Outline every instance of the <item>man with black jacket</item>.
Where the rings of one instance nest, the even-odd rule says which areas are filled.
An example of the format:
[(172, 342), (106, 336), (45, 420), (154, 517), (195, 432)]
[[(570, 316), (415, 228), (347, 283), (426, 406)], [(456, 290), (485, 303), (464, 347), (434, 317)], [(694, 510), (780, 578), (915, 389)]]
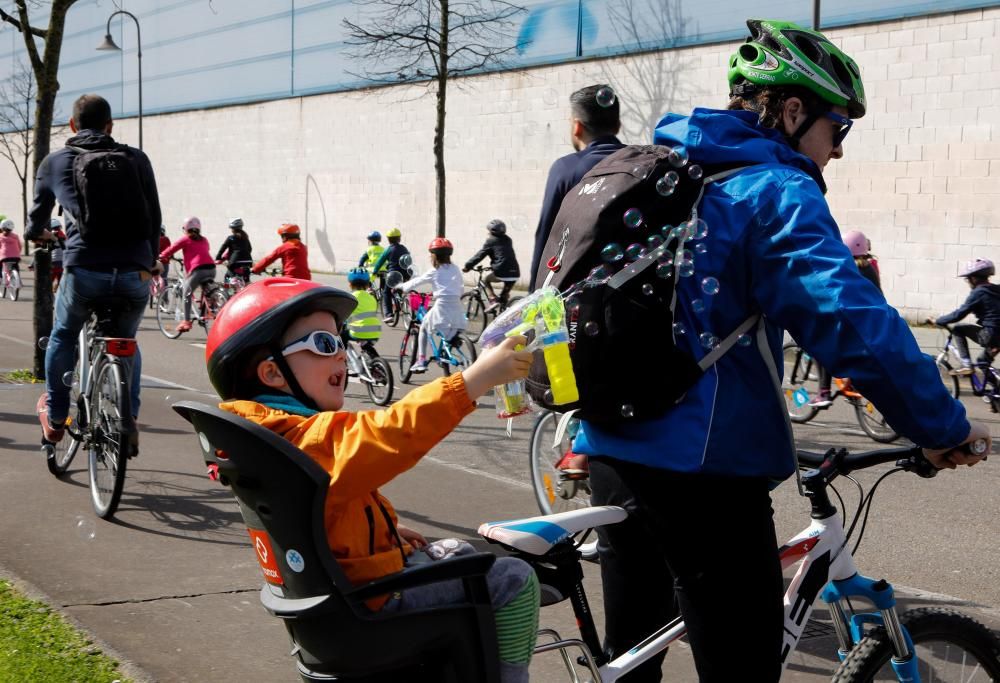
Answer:
[(576, 152), (565, 156), (555, 161), (550, 169), (543, 199), (542, 211), (536, 233), (530, 273), (529, 292), (542, 284), (535, 279), (542, 253), (561, 205), (564, 196), (601, 160), (624, 146), (616, 136), (620, 129), (620, 104), (616, 95), (607, 84), (596, 84), (578, 90), (570, 96), (571, 110), (571, 142)]
[(463, 268), (463, 272), (468, 272), (484, 258), (489, 256), (490, 260), (491, 272), (484, 277), (484, 282), (488, 285), (495, 282), (502, 282), (503, 286), (499, 297), (491, 300), (486, 310), (491, 311), (500, 306), (506, 306), (510, 292), (520, 275), (519, 267), (511, 238), (506, 235), (506, 225), (502, 220), (494, 219), (488, 223), (486, 227), (490, 235), (485, 241), (481, 249), (467, 261)]
[[(37, 403), (44, 441), (55, 443), (62, 439), (69, 408), (69, 388), (63, 382), (63, 375), (73, 370), (77, 337), (90, 316), (95, 300), (105, 297), (122, 298), (130, 304), (116, 319), (114, 334), (134, 338), (148, 300), (151, 272), (159, 272), (162, 266), (156, 261), (160, 236), (161, 214), (154, 175), (148, 158), (141, 150), (117, 144), (110, 136), (113, 125), (110, 104), (100, 96), (85, 93), (75, 101), (70, 127), (75, 135), (68, 140), (65, 147), (49, 154), (38, 167), (34, 187), (35, 196), (26, 233), (28, 240), (47, 241), (54, 239), (49, 227), (53, 206), (58, 201), (64, 212), (66, 238), (63, 262), (65, 271), (57, 293), (54, 324), (46, 352), (46, 392)], [(79, 155), (99, 150), (118, 150), (126, 156), (134, 170), (128, 179), (132, 197), (120, 196), (121, 205), (141, 208), (133, 229), (116, 231), (109, 242), (100, 225), (81, 224), (81, 209), (84, 205), (96, 207), (98, 199), (78, 196), (78, 171), (73, 165)], [(132, 416), (138, 416), (141, 357), (137, 351), (131, 369)]]

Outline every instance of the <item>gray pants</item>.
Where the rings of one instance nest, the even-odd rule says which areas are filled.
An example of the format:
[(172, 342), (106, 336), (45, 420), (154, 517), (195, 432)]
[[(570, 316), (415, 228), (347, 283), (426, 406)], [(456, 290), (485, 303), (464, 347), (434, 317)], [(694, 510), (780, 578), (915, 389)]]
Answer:
[(192, 294), (195, 288), (200, 286), (204, 289), (205, 284), (215, 279), (216, 275), (216, 269), (214, 265), (211, 267), (200, 267), (193, 270), (189, 273), (183, 284), (184, 312), (184, 320), (191, 321), (192, 298)]

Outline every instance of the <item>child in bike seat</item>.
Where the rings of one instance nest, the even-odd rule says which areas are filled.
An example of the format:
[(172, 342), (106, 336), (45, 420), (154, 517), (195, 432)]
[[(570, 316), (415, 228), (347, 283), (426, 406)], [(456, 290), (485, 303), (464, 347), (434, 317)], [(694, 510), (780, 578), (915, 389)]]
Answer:
[(978, 324), (960, 324), (952, 326), (953, 340), (961, 358), (962, 367), (951, 372), (957, 375), (972, 375), (972, 364), (967, 339), (973, 339), (983, 347), (983, 351), (977, 359), (977, 363), (983, 366), (989, 366), (1000, 347), (1000, 286), (988, 281), (995, 273), (995, 265), (990, 259), (978, 258), (966, 263), (957, 277), (965, 278), (971, 290), (970, 294), (959, 308), (942, 316), (926, 319), (929, 323), (943, 326), (959, 321), (971, 313), (976, 316)]
[(466, 262), (462, 270), (468, 272), (488, 255), (492, 271), (484, 276), (483, 281), (488, 284), (496, 282), (502, 282), (502, 289), (498, 297), (492, 298), (486, 310), (491, 311), (507, 304), (510, 292), (520, 275), (519, 266), (511, 238), (506, 235), (506, 225), (501, 219), (493, 219), (485, 226), (490, 235), (485, 241), (481, 249)]
[(186, 277), (183, 284), (184, 310), (184, 320), (179, 322), (175, 329), (179, 334), (192, 330), (192, 294), (196, 287), (203, 287), (216, 278), (216, 265), (212, 257), (208, 240), (201, 235), (201, 223), (199, 218), (192, 216), (187, 219), (181, 229), (186, 234), (160, 253), (157, 258), (161, 261), (169, 261), (170, 256), (179, 250), (183, 251), (184, 266)]
[(363, 350), (370, 356), (377, 356), (374, 345), (380, 337), (381, 327), (380, 317), (378, 313), (378, 304), (375, 298), (369, 291), (371, 277), (367, 269), (356, 266), (348, 271), (347, 277), (351, 293), (357, 301), (357, 306), (351, 316), (347, 318), (342, 335), (345, 341), (353, 339), (358, 342)]
[(461, 273), (458, 267), (450, 262), (454, 247), (447, 238), (436, 237), (430, 242), (429, 247), (432, 269), (398, 286), (404, 293), (424, 284), (431, 283), (433, 287), (433, 298), (434, 304), (421, 323), (418, 340), (418, 361), (409, 369), (414, 373), (426, 372), (428, 365), (428, 352), (432, 334), (441, 333), (445, 340), (449, 340), (466, 328), (466, 317), (460, 301), (463, 290), (463, 283)]
[[(514, 350), (524, 337), (512, 338), (482, 356), (468, 369), (418, 387), (388, 409), (354, 412), (343, 410), (347, 357), (338, 334), (357, 304), (348, 292), (311, 282), (281, 277), (257, 281), (233, 297), (221, 311), (207, 338), (206, 356), (209, 379), (223, 400), (219, 407), (274, 431), (302, 450), (331, 476), (323, 514), (330, 549), (347, 578), (357, 586), (400, 571), (405, 567), (473, 551), (468, 543), (451, 539), (430, 543), (419, 533), (400, 524), (391, 503), (377, 490), (412, 467), (476, 408), (474, 401), (493, 386), (527, 376), (532, 353)], [(520, 559), (502, 557), (488, 570), (487, 583), (496, 618), (502, 682), (520, 683), (528, 680), (528, 665), (535, 641), (538, 621), (539, 587), (533, 569)], [(396, 612), (466, 601), (461, 582), (450, 581), (411, 588), (367, 601), (367, 607), (376, 612)]]

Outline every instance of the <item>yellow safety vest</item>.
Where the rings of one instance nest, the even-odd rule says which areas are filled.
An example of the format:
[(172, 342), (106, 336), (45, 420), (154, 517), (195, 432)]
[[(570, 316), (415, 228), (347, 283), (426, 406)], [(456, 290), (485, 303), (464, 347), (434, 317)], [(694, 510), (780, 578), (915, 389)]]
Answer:
[(347, 320), (347, 328), (352, 338), (359, 340), (370, 340), (374, 341), (380, 339), (381, 321), (378, 314), (378, 305), (376, 299), (367, 291), (361, 290), (351, 292), (359, 302), (352, 315)]
[[(367, 250), (367, 257), (366, 266), (368, 270), (374, 274), (373, 268), (375, 264), (381, 256), (385, 249), (382, 245), (377, 244), (375, 245), (370, 245)], [(384, 272), (388, 263), (384, 263), (380, 269), (380, 272)]]

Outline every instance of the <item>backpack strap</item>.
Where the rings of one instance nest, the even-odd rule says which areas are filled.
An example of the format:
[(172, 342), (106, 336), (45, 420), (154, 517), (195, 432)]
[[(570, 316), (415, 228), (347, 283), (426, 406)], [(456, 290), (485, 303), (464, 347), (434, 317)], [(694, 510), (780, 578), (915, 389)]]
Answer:
[(703, 372), (720, 359), (724, 354), (730, 350), (740, 337), (749, 332), (749, 330), (755, 326), (761, 318), (760, 313), (752, 315), (745, 320), (718, 345), (702, 358), (698, 363), (699, 367)]

